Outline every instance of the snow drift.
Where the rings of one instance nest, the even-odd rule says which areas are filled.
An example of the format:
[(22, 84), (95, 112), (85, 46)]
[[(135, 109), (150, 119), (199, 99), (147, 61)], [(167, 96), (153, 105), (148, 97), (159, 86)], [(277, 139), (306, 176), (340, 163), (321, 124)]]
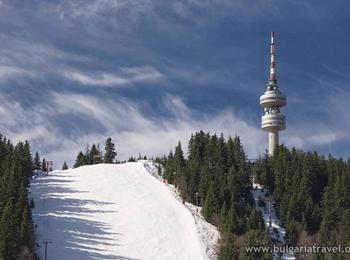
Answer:
[(217, 239), (216, 230), (212, 232), (211, 239), (202, 235), (196, 217), (174, 194), (170, 188), (149, 173), (150, 166), (146, 167), (144, 162), (118, 164), (102, 164), (77, 168), (64, 171), (55, 171), (46, 176), (39, 176), (32, 181), (31, 188), (31, 196), (34, 200), (33, 218), (36, 225), (36, 232), (38, 247), (37, 252), (43, 259), (44, 251), (43, 240), (53, 241), (48, 246), (48, 259), (85, 259), (192, 259), (211, 259), (208, 255), (208, 245), (216, 244), (209, 240)]

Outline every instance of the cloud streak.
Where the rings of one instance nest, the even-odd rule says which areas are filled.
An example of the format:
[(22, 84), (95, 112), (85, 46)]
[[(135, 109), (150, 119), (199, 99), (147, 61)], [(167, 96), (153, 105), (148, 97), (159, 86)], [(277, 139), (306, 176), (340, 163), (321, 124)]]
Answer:
[(123, 86), (130, 85), (142, 82), (158, 82), (164, 79), (164, 75), (154, 68), (150, 66), (144, 66), (140, 67), (128, 68), (121, 69), (121, 73), (117, 74), (108, 73), (104, 72), (96, 73), (90, 73), (90, 74), (74, 71), (66, 71), (62, 73), (67, 79), (72, 80), (84, 85), (93, 86), (102, 86), (106, 87), (117, 86)]
[[(179, 140), (184, 144), (185, 150), (191, 133), (201, 130), (208, 131), (212, 133), (223, 133), (226, 137), (238, 134), (241, 138), (249, 158), (256, 158), (266, 149), (267, 135), (257, 127), (246, 122), (243, 116), (239, 116), (228, 109), (214, 115), (207, 115), (190, 109), (179, 96), (167, 95), (161, 100), (165, 108), (172, 116), (168, 118), (151, 118), (144, 113), (144, 106), (124, 98), (120, 99), (102, 98), (85, 94), (67, 94), (55, 92), (51, 92), (50, 97), (51, 103), (49, 107), (43, 108), (37, 107), (27, 110), (19, 104), (11, 104), (2, 99), (0, 107), (0, 116), (10, 123), (1, 131), (16, 140), (27, 139), (48, 158), (56, 160), (56, 168), (66, 159), (72, 166), (76, 154), (79, 150), (83, 150), (87, 143), (99, 143), (103, 146), (106, 137), (111, 136), (117, 143), (119, 159), (127, 159), (130, 155), (145, 154), (149, 156), (160, 156), (172, 149)], [(317, 143), (327, 144), (335, 140), (334, 135), (330, 136), (321, 131), (302, 136), (283, 136), (287, 144), (293, 144), (300, 148)], [(83, 124), (71, 122), (58, 129), (54, 119), (61, 116), (68, 118), (75, 115), (81, 119), (89, 120), (96, 129), (88, 129)], [(73, 131), (75, 135), (70, 135), (64, 130)], [(22, 124), (21, 131), (17, 131), (20, 124)]]
[(4, 81), (10, 79), (14, 77), (29, 76), (33, 76), (32, 73), (23, 69), (11, 66), (1, 66), (0, 64), (0, 80)]

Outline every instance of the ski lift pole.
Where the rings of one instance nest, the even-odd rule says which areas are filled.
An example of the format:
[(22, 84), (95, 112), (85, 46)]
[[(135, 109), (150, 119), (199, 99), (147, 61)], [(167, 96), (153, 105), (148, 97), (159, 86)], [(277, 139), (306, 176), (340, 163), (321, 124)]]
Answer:
[(43, 244), (45, 244), (45, 254), (44, 259), (47, 260), (48, 252), (47, 254), (48, 250), (48, 244), (52, 244), (52, 241), (50, 240), (43, 240)]
[(46, 162), (45, 160), (47, 173), (48, 175), (49, 171), (53, 170), (52, 169), (51, 166), (52, 168), (53, 162), (52, 160), (47, 160)]
[(271, 200), (270, 199), (268, 200), (269, 204), (268, 202), (269, 214), (269, 225), (271, 228), (271, 223), (272, 225), (271, 220)]

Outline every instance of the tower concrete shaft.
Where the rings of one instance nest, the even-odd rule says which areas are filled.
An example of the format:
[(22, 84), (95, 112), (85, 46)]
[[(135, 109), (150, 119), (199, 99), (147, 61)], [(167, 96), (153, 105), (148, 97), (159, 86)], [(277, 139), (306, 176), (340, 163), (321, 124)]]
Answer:
[(277, 85), (276, 69), (275, 54), (275, 36), (274, 32), (271, 32), (270, 53), (270, 72), (269, 79), (266, 91), (260, 98), (260, 104), (264, 109), (265, 113), (262, 117), (262, 130), (269, 132), (269, 149), (268, 151), (270, 156), (274, 155), (275, 150), (279, 143), (279, 132), (286, 128), (285, 116), (281, 113), (280, 108), (287, 105), (287, 101), (286, 97), (282, 94)]
[(268, 133), (269, 139), (269, 147), (268, 152), (269, 150), (269, 155), (271, 156), (273, 155), (275, 150), (279, 143), (279, 135), (278, 131), (276, 132), (270, 132)]

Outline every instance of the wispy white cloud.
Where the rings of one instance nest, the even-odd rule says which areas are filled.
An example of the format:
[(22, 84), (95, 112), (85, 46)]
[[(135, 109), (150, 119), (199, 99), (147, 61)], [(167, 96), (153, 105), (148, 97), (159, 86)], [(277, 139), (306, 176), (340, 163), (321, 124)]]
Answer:
[(29, 72), (31, 71), (24, 70), (24, 69), (12, 66), (6, 66), (0, 65), (0, 81), (2, 81), (21, 76), (33, 76), (33, 73)]
[[(119, 159), (126, 159), (131, 155), (136, 155), (138, 152), (152, 156), (162, 155), (170, 150), (180, 139), (185, 145), (191, 133), (201, 130), (219, 133), (223, 132), (226, 136), (240, 134), (249, 154), (255, 156), (263, 150), (264, 145), (263, 132), (248, 124), (230, 111), (224, 111), (216, 115), (196, 117), (195, 112), (190, 110), (179, 97), (169, 95), (164, 98), (163, 102), (167, 104), (166, 109), (176, 117), (166, 119), (157, 119), (151, 118), (144, 114), (142, 106), (126, 99), (99, 98), (94, 96), (82, 94), (72, 95), (53, 92), (49, 98), (51, 102), (50, 107), (43, 108), (35, 107), (29, 110), (18, 104), (11, 104), (7, 102), (0, 102), (0, 116), (8, 115), (9, 125), (2, 125), (1, 132), (15, 140), (26, 139), (30, 141), (36, 149), (43, 151), (45, 156), (55, 160), (59, 165), (64, 159), (72, 163), (77, 152), (85, 147), (86, 143), (98, 142), (102, 145), (107, 136), (111, 136), (118, 144)], [(70, 138), (55, 128), (51, 119), (58, 115), (67, 115), (77, 113), (82, 117), (89, 118), (97, 124), (103, 125), (107, 131), (103, 133), (99, 131), (84, 134), (84, 128), (75, 138)], [(47, 146), (53, 148), (48, 150)]]
[[(168, 152), (180, 139), (186, 149), (188, 139), (191, 133), (201, 130), (208, 131), (212, 133), (224, 133), (225, 137), (239, 135), (250, 158), (255, 158), (263, 153), (267, 146), (267, 135), (259, 128), (246, 122), (245, 118), (229, 110), (224, 110), (214, 115), (205, 115), (190, 109), (179, 96), (167, 95), (160, 101), (165, 103), (165, 107), (174, 117), (156, 119), (145, 115), (143, 105), (124, 99), (102, 98), (85, 94), (67, 94), (52, 92), (49, 97), (51, 101), (50, 107), (44, 109), (37, 107), (28, 111), (18, 104), (12, 105), (6, 102), (0, 105), (0, 114), (4, 115), (9, 112), (10, 123), (10, 127), (1, 131), (17, 139), (25, 138), (31, 140), (39, 150), (44, 150), (47, 146), (55, 148), (49, 151), (45, 151), (45, 155), (49, 156), (58, 162), (67, 160), (72, 163), (77, 152), (85, 147), (87, 143), (99, 142), (102, 146), (106, 137), (111, 136), (118, 144), (119, 159), (126, 159), (131, 155), (137, 155), (138, 152), (152, 156), (157, 156)], [(84, 125), (76, 137), (70, 138), (55, 128), (50, 118), (59, 115), (71, 115), (76, 114), (83, 118), (89, 118), (94, 124), (103, 126), (105, 131), (84, 132)], [(291, 132), (282, 133), (282, 140), (289, 146), (293, 145), (300, 149), (311, 145), (323, 145), (337, 140), (337, 136), (321, 128), (317, 131), (301, 132), (298, 136)]]
[[(267, 135), (258, 127), (247, 122), (247, 117), (241, 116), (230, 110), (226, 110), (210, 115), (200, 113), (189, 108), (179, 96), (167, 94), (160, 102), (164, 103), (164, 108), (174, 116), (167, 118), (153, 118), (144, 113), (144, 105), (124, 98), (111, 98), (101, 97), (85, 94), (75, 94), (51, 92), (48, 97), (50, 103), (43, 107), (38, 105), (28, 109), (17, 102), (9, 102), (2, 98), (0, 105), (0, 116), (6, 124), (2, 124), (0, 131), (4, 134), (15, 140), (27, 139), (32, 143), (34, 148), (43, 151), (43, 155), (55, 161), (58, 168), (64, 159), (72, 164), (78, 151), (84, 148), (87, 143), (99, 143), (103, 146), (106, 137), (111, 136), (117, 143), (119, 159), (127, 159), (130, 155), (145, 154), (151, 156), (158, 156), (168, 152), (180, 140), (186, 149), (188, 139), (191, 133), (201, 130), (217, 133), (223, 132), (225, 137), (239, 135), (250, 158), (256, 158), (264, 152), (267, 146)], [(295, 146), (299, 148), (304, 148), (310, 145), (326, 145), (338, 140), (339, 136), (321, 126), (311, 131), (301, 131), (309, 127), (301, 123), (297, 132), (292, 129), (282, 134), (282, 141), (289, 146)], [(77, 115), (103, 127), (104, 131), (95, 131), (91, 129), (84, 129), (85, 125), (79, 125), (80, 131), (74, 130), (77, 135), (70, 137), (55, 126), (54, 118), (64, 116)], [(71, 127), (68, 123), (66, 127)]]
[(90, 57), (69, 52), (50, 45), (41, 43), (34, 40), (30, 40), (18, 38), (7, 35), (0, 34), (0, 40), (2, 44), (2, 48), (0, 50), (0, 78), (7, 79), (15, 77), (29, 77), (44, 78), (49, 75), (56, 74), (62, 68), (68, 67), (65, 63), (71, 63), (78, 64), (82, 63), (87, 64), (93, 59)]
[(76, 19), (89, 19), (100, 18), (103, 14), (112, 12), (117, 13), (126, 9), (133, 9), (132, 12), (137, 12), (141, 9), (147, 8), (147, 7), (152, 5), (152, 0), (135, 0), (131, 1), (125, 0), (115, 0), (117, 1), (109, 0), (92, 0), (88, 1), (82, 0), (65, 0), (58, 4), (53, 5), (49, 4), (44, 4), (42, 7), (48, 11), (46, 12), (54, 12), (59, 15), (61, 19), (71, 18)]
[[(224, 110), (216, 114), (210, 115), (206, 115), (190, 109), (179, 96), (171, 95), (166, 95), (162, 101), (165, 105), (165, 107), (174, 117), (158, 119), (151, 118), (144, 114), (142, 105), (130, 101), (125, 99), (118, 100), (110, 99), (101, 99), (87, 95), (71, 96), (55, 93), (53, 99), (57, 110), (61, 113), (71, 113), (75, 111), (85, 113), (107, 129), (105, 133), (90, 134), (86, 136), (82, 136), (80, 140), (75, 140), (75, 147), (81, 149), (85, 143), (89, 143), (93, 140), (102, 144), (106, 136), (112, 136), (114, 140), (118, 143), (119, 158), (124, 159), (131, 155), (136, 155), (138, 152), (152, 156), (157, 156), (168, 152), (180, 140), (186, 149), (188, 139), (191, 133), (201, 130), (208, 131), (212, 133), (224, 133), (225, 137), (239, 135), (250, 158), (256, 158), (264, 152), (267, 146), (267, 133), (265, 133), (258, 127), (247, 122), (247, 117), (239, 115), (230, 110)], [(299, 124), (297, 132), (291, 128), (290, 131), (281, 133), (283, 143), (290, 147), (295, 146), (300, 149), (315, 145), (328, 145), (342, 138), (340, 135), (333, 133), (327, 129), (321, 124), (316, 130), (311, 128), (306, 122)]]
[(108, 86), (122, 86), (129, 85), (141, 82), (155, 82), (165, 79), (164, 75), (156, 69), (150, 66), (141, 66), (143, 67), (126, 68), (122, 69), (120, 73), (107, 73), (103, 72), (97, 73), (90, 75), (86, 73), (75, 71), (64, 71), (63, 74), (68, 79), (79, 82), (81, 84), (85, 85)]

